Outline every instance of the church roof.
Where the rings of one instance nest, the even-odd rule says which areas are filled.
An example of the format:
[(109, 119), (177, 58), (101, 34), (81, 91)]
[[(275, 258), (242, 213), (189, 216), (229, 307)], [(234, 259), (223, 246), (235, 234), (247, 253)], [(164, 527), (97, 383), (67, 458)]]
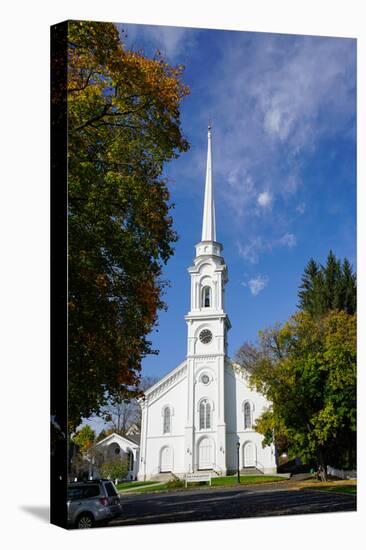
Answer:
[(174, 385), (179, 382), (185, 377), (186, 373), (187, 365), (187, 361), (185, 360), (169, 372), (155, 384), (149, 388), (144, 392), (145, 398), (141, 398), (141, 402), (149, 402), (153, 399), (160, 396), (167, 391)]

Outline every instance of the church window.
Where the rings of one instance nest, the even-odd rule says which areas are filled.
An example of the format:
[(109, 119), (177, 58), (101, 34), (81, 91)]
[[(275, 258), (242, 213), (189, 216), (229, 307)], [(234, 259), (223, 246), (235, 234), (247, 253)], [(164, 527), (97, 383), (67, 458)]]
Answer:
[(163, 414), (163, 433), (169, 433), (171, 430), (171, 412), (169, 407), (165, 407)]
[(246, 402), (244, 405), (244, 429), (251, 429), (252, 427), (252, 415), (251, 406), (249, 402)]
[(211, 289), (209, 286), (205, 286), (202, 290), (202, 307), (211, 307)]
[(211, 406), (209, 402), (205, 399), (205, 400), (201, 401), (199, 411), (199, 423), (200, 429), (210, 429), (211, 427)]

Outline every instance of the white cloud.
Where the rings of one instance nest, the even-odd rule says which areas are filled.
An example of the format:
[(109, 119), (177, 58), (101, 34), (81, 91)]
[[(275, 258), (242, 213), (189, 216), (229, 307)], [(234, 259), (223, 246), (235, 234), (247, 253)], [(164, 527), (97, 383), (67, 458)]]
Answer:
[(258, 195), (257, 201), (260, 206), (264, 208), (271, 206), (272, 202), (272, 195), (267, 191), (263, 192)]
[(150, 54), (158, 50), (171, 62), (175, 62), (177, 57), (183, 52), (187, 52), (188, 49), (194, 46), (195, 42), (194, 35), (188, 28), (153, 25), (121, 24), (117, 27), (126, 31), (128, 45), (134, 49), (139, 49), (142, 38), (148, 47), (147, 53)]
[(269, 277), (258, 274), (257, 276), (251, 279), (247, 282), (242, 282), (243, 286), (245, 286), (249, 287), (250, 291), (253, 296), (257, 296), (267, 285), (269, 281)]
[(306, 209), (306, 205), (303, 201), (302, 203), (298, 204), (296, 208), (296, 210), (300, 215), (304, 214), (304, 213)]
[[(307, 181), (303, 178), (304, 159), (306, 154), (313, 151), (319, 140), (337, 135), (349, 135), (353, 128), (355, 48), (354, 41), (346, 39), (277, 35), (271, 34), (255, 35), (236, 33), (225, 39), (223, 55), (217, 57), (214, 83), (207, 82), (207, 110), (202, 115), (202, 125), (211, 111), (214, 124), (213, 139), (216, 188), (228, 207), (234, 214), (234, 220), (242, 226), (243, 222), (256, 233), (260, 232), (258, 209), (270, 205), (269, 197), (284, 197), (288, 209), (291, 198), (295, 199), (300, 187), (304, 190)], [(269, 214), (267, 222), (275, 227), (278, 211), (284, 204), (279, 199)], [(250, 188), (245, 188), (244, 181), (250, 178), (253, 184)], [(234, 169), (236, 178), (231, 174)]]
[[(348, 104), (353, 84), (347, 78), (347, 74), (354, 63), (353, 52), (350, 41), (346, 40), (306, 37), (294, 39), (292, 49), (281, 47), (286, 43), (279, 37), (272, 37), (271, 54), (262, 59), (263, 64), (271, 59), (276, 61), (252, 83), (251, 92), (257, 103), (257, 107), (261, 117), (263, 127), (269, 138), (288, 143), (290, 153), (303, 148), (313, 148), (316, 141), (321, 135), (332, 133), (347, 125), (352, 107)], [(337, 119), (335, 125), (321, 122), (319, 114), (333, 113)], [(337, 94), (332, 93), (337, 88)]]
[[(302, 181), (298, 174), (291, 174), (285, 179), (284, 180), (282, 188), (283, 195), (293, 195), (295, 194), (302, 183)], [(295, 170), (295, 168), (292, 169)]]
[(188, 46), (189, 36), (188, 29), (177, 27), (158, 26), (160, 27), (149, 27), (150, 31), (151, 39), (155, 41), (159, 44), (159, 47), (163, 54), (170, 59), (176, 57), (182, 50)]
[(288, 137), (291, 127), (293, 123), (293, 120), (289, 113), (283, 110), (278, 106), (272, 106), (264, 115), (264, 127), (268, 134), (276, 136), (282, 141)]
[(278, 244), (280, 245), (287, 246), (288, 248), (292, 248), (297, 245), (297, 240), (294, 234), (290, 233), (286, 233), (278, 240)]
[(237, 244), (238, 252), (240, 256), (250, 263), (253, 264), (257, 263), (259, 259), (259, 252), (265, 248), (265, 245), (260, 237), (257, 237), (252, 239), (247, 243), (243, 246), (238, 240)]
[(269, 251), (276, 247), (283, 246), (287, 247), (290, 249), (296, 246), (297, 242), (296, 236), (291, 233), (286, 233), (281, 237), (273, 240), (268, 239), (266, 240), (259, 236), (252, 238), (244, 244), (237, 240), (238, 255), (251, 264), (256, 264), (259, 260), (259, 256), (261, 252)]
[(307, 200), (306, 187), (309, 178), (305, 177), (307, 154), (314, 151), (322, 138), (333, 139), (339, 135), (344, 139), (352, 140), (354, 131), (355, 41), (350, 39), (264, 33), (228, 32), (220, 34), (220, 42), (215, 42), (214, 59), (207, 57), (205, 45), (200, 49), (201, 40), (215, 39), (215, 31), (144, 25), (128, 25), (127, 30), (136, 49), (140, 46), (139, 37), (150, 52), (159, 47), (172, 64), (183, 63), (188, 68), (182, 79), (191, 81), (191, 93), (182, 104), (182, 117), (183, 129), (191, 145), (190, 151), (167, 169), (177, 183), (177, 187), (202, 198), (207, 145), (206, 136), (207, 120), (212, 117), (214, 174), (218, 229), (221, 218), (220, 208), (230, 220), (233, 234), (246, 236), (238, 246), (239, 254), (252, 265), (259, 261), (260, 254), (276, 246), (295, 247), (296, 241), (291, 224), (295, 211), (299, 215), (305, 212), (305, 203), (300, 204), (299, 189), (302, 193), (301, 200)]

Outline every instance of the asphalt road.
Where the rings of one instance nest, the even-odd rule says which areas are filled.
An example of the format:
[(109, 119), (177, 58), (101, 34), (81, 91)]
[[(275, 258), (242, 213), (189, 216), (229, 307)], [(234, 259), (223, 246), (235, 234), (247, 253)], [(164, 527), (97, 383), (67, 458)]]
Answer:
[(291, 490), (289, 486), (281, 483), (281, 487), (274, 484), (242, 488), (198, 489), (190, 491), (155, 494), (132, 495), (122, 497), (122, 503), (124, 510), (122, 517), (114, 520), (110, 525), (135, 525), (192, 521), (199, 521), (253, 517), (277, 516), (286, 515), (346, 511), (356, 511), (356, 497), (352, 495), (337, 494), (318, 491), (302, 490)]

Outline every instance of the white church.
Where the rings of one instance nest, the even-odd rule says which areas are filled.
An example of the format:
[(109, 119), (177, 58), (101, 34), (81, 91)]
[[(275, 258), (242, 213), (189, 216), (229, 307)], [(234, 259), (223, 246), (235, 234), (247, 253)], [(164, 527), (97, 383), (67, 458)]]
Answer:
[(185, 360), (145, 392), (145, 397), (142, 401), (142, 420), (138, 470), (138, 480), (163, 477), (172, 473), (179, 477), (202, 471), (221, 476), (237, 471), (238, 466), (242, 470), (255, 468), (259, 472), (267, 474), (276, 472), (275, 448), (271, 446), (262, 447), (263, 438), (253, 427), (256, 419), (269, 404), (263, 396), (249, 389), (245, 376), (227, 356), (227, 338), (231, 324), (225, 309), (225, 286), (228, 281), (228, 270), (222, 255), (223, 247), (216, 239), (216, 229), (212, 166), (211, 126), (208, 130), (208, 146), (202, 233), (202, 240), (195, 246), (196, 252), (192, 267), (187, 268), (191, 279), (190, 310), (185, 317), (187, 324), (187, 355)]

